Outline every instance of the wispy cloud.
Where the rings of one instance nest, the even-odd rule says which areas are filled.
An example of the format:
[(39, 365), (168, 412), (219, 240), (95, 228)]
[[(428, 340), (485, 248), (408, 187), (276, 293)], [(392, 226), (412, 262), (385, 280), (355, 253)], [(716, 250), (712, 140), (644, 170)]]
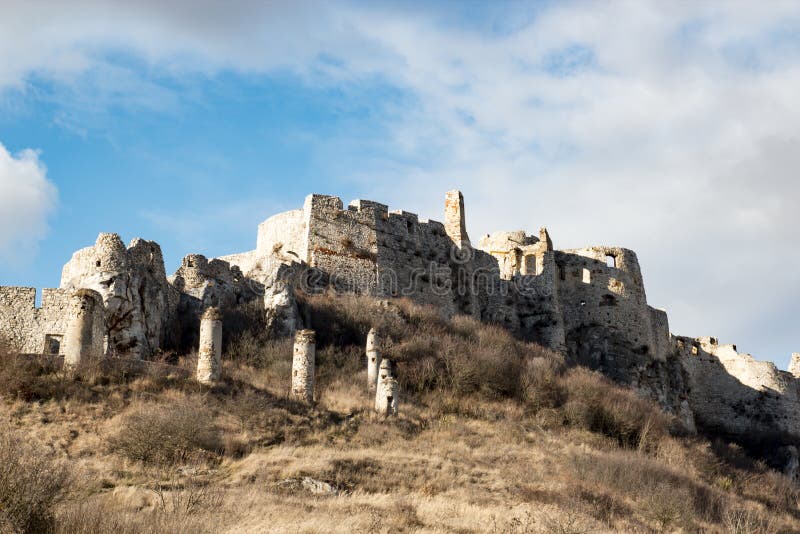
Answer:
[(16, 155), (11, 154), (0, 143), (0, 260), (15, 265), (21, 265), (28, 261), (36, 251), (38, 244), (48, 230), (47, 220), (57, 203), (57, 189), (47, 178), (46, 167), (40, 162), (38, 153), (32, 150), (25, 150)]

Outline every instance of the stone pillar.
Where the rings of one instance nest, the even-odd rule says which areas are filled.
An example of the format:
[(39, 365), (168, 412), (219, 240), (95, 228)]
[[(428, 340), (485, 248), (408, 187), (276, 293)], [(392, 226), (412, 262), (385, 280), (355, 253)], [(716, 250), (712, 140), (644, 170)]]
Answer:
[(375, 405), (376, 412), (388, 416), (398, 414), (399, 396), (399, 384), (395, 378), (391, 376), (391, 362), (388, 360), (383, 360), (380, 365), (380, 368), (376, 390)]
[(368, 333), (366, 345), (367, 365), (367, 381), (369, 391), (374, 391), (376, 388), (378, 377), (378, 373), (381, 363), (380, 339), (378, 333), (374, 327)]
[(800, 353), (793, 353), (790, 362), (789, 366), (788, 371), (797, 378), (800, 378)]
[(102, 296), (96, 291), (89, 289), (80, 289), (73, 294), (69, 309), (70, 317), (63, 339), (64, 369), (73, 370), (79, 366), (81, 362), (101, 359), (104, 354), (105, 314)]
[(292, 368), (292, 381), (291, 396), (295, 398), (309, 403), (313, 401), (315, 377), (315, 331), (306, 329), (295, 332)]
[(464, 208), (464, 201), (462, 193), (457, 190), (453, 190), (446, 193), (445, 206), (445, 229), (447, 234), (453, 241), (458, 248), (462, 248), (465, 246), (470, 246), (470, 241), (466, 230)]
[(201, 383), (210, 385), (219, 380), (221, 367), (222, 333), (222, 317), (218, 308), (211, 307), (207, 309), (202, 316), (200, 326), (200, 335), (197, 368), (197, 380)]

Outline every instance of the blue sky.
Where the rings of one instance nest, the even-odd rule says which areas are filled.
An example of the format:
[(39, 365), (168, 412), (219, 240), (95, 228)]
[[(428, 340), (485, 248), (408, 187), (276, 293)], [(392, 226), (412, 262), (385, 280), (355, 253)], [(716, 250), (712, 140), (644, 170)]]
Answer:
[(310, 191), (379, 200), (426, 217), (441, 218), (443, 192), (456, 187), (465, 191), (470, 234), (547, 225), (558, 248), (605, 244), (632, 247), (640, 256), (650, 303), (668, 310), (673, 333), (716, 336), (785, 368), (790, 353), (799, 350), (800, 251), (797, 246), (800, 151), (800, 9), (795, 2), (566, 2), (318, 3), (101, 1), (81, 0), (67, 6), (59, 2), (5, 2), (0, 27), (0, 284), (53, 287), (72, 252), (92, 243), (99, 231), (119, 232), (126, 241), (138, 236), (161, 243), (171, 273), (185, 253), (220, 255), (254, 248), (256, 225), (271, 214), (299, 206)]

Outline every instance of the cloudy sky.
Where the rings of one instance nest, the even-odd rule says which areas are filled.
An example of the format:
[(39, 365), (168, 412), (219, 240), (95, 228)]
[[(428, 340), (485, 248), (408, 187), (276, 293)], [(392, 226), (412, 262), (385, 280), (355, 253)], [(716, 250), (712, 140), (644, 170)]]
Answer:
[(50, 2), (6, 0), (0, 8), (0, 284), (54, 287), (71, 252), (92, 243), (100, 230), (157, 240), (163, 247), (170, 273), (187, 252), (220, 255), (254, 248), (256, 224), (274, 212), (298, 207), (310, 191), (379, 201), (440, 220), (445, 190), (460, 188), (466, 196), (469, 232), (474, 236), (494, 230), (549, 228), (558, 249), (603, 244), (630, 247), (639, 253), (650, 303), (668, 310), (673, 333), (714, 336), (785, 368), (791, 351), (800, 351), (800, 216), (796, 207), (800, 194), (800, 3), (776, 0), (739, 2), (567, 2), (317, 3), (201, 0), (164, 2), (155, 0)]

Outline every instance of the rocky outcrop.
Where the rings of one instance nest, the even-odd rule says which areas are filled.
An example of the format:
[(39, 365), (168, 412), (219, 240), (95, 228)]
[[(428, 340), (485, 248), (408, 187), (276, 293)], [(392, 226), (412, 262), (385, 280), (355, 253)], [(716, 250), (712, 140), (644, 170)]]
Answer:
[(102, 296), (106, 310), (106, 325), (110, 352), (124, 356), (140, 358), (150, 357), (159, 349), (174, 341), (176, 312), (178, 299), (178, 294), (167, 281), (161, 249), (157, 243), (136, 238), (126, 247), (118, 234), (100, 233), (94, 246), (78, 250), (63, 268), (60, 288), (77, 290), (82, 288), (93, 289)]

